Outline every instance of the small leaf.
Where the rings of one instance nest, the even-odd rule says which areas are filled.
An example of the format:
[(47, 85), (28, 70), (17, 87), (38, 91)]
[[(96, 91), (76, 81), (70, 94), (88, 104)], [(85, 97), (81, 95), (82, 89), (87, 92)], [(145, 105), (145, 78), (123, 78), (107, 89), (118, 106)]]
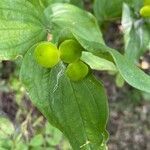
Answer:
[(28, 145), (24, 143), (21, 141), (17, 142), (15, 143), (17, 143), (15, 149), (16, 150), (28, 150)]
[(13, 144), (12, 140), (7, 137), (5, 140), (3, 136), (3, 139), (1, 136), (0, 138), (0, 150), (6, 150), (11, 149), (12, 144)]
[(94, 55), (91, 53), (87, 52), (83, 52), (82, 54), (82, 58), (81, 59), (90, 66), (90, 68), (94, 69), (95, 70), (103, 70), (112, 71), (116, 72), (117, 70), (117, 69), (114, 64), (110, 61), (107, 60)]
[(37, 147), (42, 145), (44, 143), (44, 139), (42, 134), (37, 134), (39, 135), (35, 135), (31, 140), (29, 145), (33, 147)]
[(46, 134), (48, 134), (52, 137), (46, 138), (46, 139), (49, 144), (54, 146), (59, 144), (62, 139), (62, 133), (56, 128), (51, 125), (47, 122), (46, 127)]
[(119, 87), (123, 87), (123, 86), (125, 82), (124, 78), (122, 77), (120, 73), (118, 73), (116, 77), (116, 85)]
[(146, 92), (150, 92), (150, 76), (146, 74), (136, 66), (130, 61), (129, 60), (127, 57), (123, 56), (118, 52), (112, 49), (108, 49), (108, 50), (112, 55), (114, 57), (114, 61), (116, 62), (117, 67), (120, 72), (120, 73), (127, 82), (134, 87), (141, 90)]
[(0, 117), (0, 137), (4, 139), (7, 138), (8, 138), (14, 133), (14, 129), (15, 130), (13, 125), (10, 120), (1, 116)]

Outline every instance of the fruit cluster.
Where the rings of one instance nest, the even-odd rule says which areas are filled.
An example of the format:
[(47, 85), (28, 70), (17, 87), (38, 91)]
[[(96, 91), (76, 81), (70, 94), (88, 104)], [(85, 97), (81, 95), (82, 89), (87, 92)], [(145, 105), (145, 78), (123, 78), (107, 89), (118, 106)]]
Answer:
[(141, 8), (140, 13), (142, 17), (149, 18), (150, 16), (150, 0), (145, 0), (144, 2), (144, 6)]
[(82, 53), (83, 49), (84, 50), (80, 44), (76, 41), (72, 39), (68, 39), (70, 40), (66, 40), (60, 44), (59, 48), (58, 48), (53, 44), (49, 42), (43, 42), (37, 45), (37, 46), (34, 52), (34, 55), (37, 62), (39, 64), (43, 67), (47, 68), (51, 68), (58, 64), (60, 60), (61, 60), (68, 65), (67, 66), (66, 73), (69, 78), (74, 81), (78, 81), (81, 80), (86, 77), (89, 71), (89, 68), (85, 63), (80, 60)]

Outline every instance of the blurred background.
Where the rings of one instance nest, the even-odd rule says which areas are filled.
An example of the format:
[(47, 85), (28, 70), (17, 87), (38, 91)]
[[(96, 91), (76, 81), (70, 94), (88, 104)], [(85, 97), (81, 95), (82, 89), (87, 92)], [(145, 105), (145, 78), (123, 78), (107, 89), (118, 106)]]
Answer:
[[(66, 138), (57, 129), (53, 127), (49, 124), (41, 113), (33, 106), (26, 92), (24, 87), (19, 80), (19, 72), (20, 68), (21, 60), (17, 60), (14, 62), (6, 61), (0, 62), (0, 150), (66, 150), (71, 150), (70, 146)], [(102, 79), (107, 91), (109, 101), (110, 115), (107, 128), (110, 134), (110, 138), (108, 142), (108, 150), (150, 150), (150, 94), (142, 92), (131, 87), (127, 83), (118, 84), (116, 77), (112, 75), (105, 72), (101, 72), (93, 71), (97, 79)], [(124, 53), (121, 50), (124, 46), (123, 41), (123, 35), (119, 21), (115, 21), (109, 24), (105, 24), (105, 28), (102, 30), (104, 37), (105, 41), (109, 46), (120, 50), (121, 53)], [(150, 51), (147, 50), (143, 56), (139, 60), (139, 67), (144, 70), (147, 74), (150, 74)], [(91, 6), (89, 1), (85, 1), (86, 3), (86, 9), (90, 10)], [(7, 140), (2, 140), (1, 137), (5, 138)]]

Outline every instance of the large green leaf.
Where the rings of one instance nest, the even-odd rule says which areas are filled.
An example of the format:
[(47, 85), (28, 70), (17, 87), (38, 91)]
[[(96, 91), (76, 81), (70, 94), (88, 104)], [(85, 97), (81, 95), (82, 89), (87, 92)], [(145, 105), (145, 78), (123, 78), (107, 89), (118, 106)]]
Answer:
[[(107, 138), (106, 125), (108, 113), (107, 100), (104, 89), (101, 83), (97, 82), (91, 74), (84, 80), (80, 82), (75, 83), (70, 81), (67, 77), (64, 72), (65, 66), (61, 63), (55, 68), (51, 70), (44, 69), (38, 66), (33, 57), (34, 46), (26, 55), (23, 62), (21, 73), (22, 80), (26, 86), (29, 92), (34, 103), (48, 119), (52, 124), (63, 132), (68, 138), (74, 149), (100, 149), (102, 142), (104, 146)], [(1, 22), (0, 27), (1, 31), (0, 33), (1, 37), (0, 42), (1, 42), (0, 53), (1, 59), (12, 59), (20, 55), (25, 54), (28, 49), (33, 45), (39, 41), (46, 39), (47, 29), (48, 31), (51, 20), (47, 26), (47, 20), (44, 16), (42, 11), (44, 10), (47, 5), (46, 1), (42, 1), (24, 0), (21, 1), (17, 0), (12, 1), (8, 0), (3, 0), (5, 1), (0, 2), (0, 18)], [(93, 28), (93, 34), (97, 36), (97, 40), (102, 41), (102, 37), (98, 35), (100, 34), (97, 26), (96, 30)], [(92, 24), (90, 21), (89, 27), (92, 27), (96, 22), (94, 19), (94, 17), (89, 14), (90, 20), (93, 20)], [(79, 18), (74, 21), (73, 24), (76, 24)], [(84, 22), (89, 22), (89, 17), (86, 21), (86, 17)], [(81, 11), (83, 14), (83, 19), (86, 13)], [(85, 25), (81, 28), (84, 29)], [(86, 35), (86, 32), (82, 32)], [(80, 12), (80, 9), (77, 10)], [(68, 7), (66, 4), (66, 8)], [(74, 11), (76, 12), (76, 8)], [(76, 18), (72, 18), (72, 20)]]
[(46, 20), (44, 16), (41, 12), (42, 9), (40, 9), (39, 10), (40, 4), (38, 8), (37, 6), (30, 2), (32, 0), (4, 0), (0, 1), (0, 59), (4, 60), (5, 59), (13, 59), (19, 55), (21, 55), (25, 53), (30, 47), (39, 41), (46, 39), (46, 33), (48, 29), (48, 26), (46, 29)]
[(106, 96), (105, 91), (101, 83), (96, 80), (91, 74), (83, 80), (78, 82), (71, 82), (69, 78), (66, 76), (65, 71), (66, 68), (62, 62), (52, 69), (45, 69), (39, 66), (34, 59), (33, 55), (34, 47), (32, 47), (25, 56), (23, 62), (21, 70), (21, 78), (27, 89), (33, 102), (38, 108), (46, 117), (52, 125), (53, 125), (63, 132), (69, 140), (74, 150), (84, 149), (87, 150), (93, 150), (100, 149), (102, 142), (106, 142), (107, 134), (106, 129), (106, 124), (108, 116), (108, 111), (107, 100)]
[[(55, 36), (54, 38), (58, 37), (58, 35), (66, 29), (68, 29), (77, 34), (80, 34), (80, 36), (85, 37), (90, 41), (104, 43), (101, 33), (99, 30), (99, 27), (95, 18), (93, 15), (76, 7), (72, 5), (66, 4), (53, 4), (45, 10), (45, 13), (52, 26), (52, 31)], [(90, 35), (89, 36), (89, 32), (86, 31), (88, 30), (90, 31)]]

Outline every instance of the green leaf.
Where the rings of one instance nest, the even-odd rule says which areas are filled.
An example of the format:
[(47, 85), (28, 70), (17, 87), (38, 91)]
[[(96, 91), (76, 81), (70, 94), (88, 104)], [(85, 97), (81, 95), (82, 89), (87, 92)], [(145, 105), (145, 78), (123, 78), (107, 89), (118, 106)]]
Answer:
[(27, 144), (26, 145), (23, 141), (20, 141), (16, 142), (16, 143), (15, 147), (16, 145), (15, 150), (28, 150), (29, 148)]
[(138, 20), (133, 17), (133, 13), (130, 9), (130, 7), (126, 4), (124, 4), (123, 8), (122, 25), (124, 33), (125, 45), (125, 54), (128, 58), (134, 62), (137, 62), (139, 58), (147, 49), (150, 42), (150, 31), (148, 27), (145, 23), (144, 20)]
[[(24, 55), (28, 49), (38, 42), (41, 41), (46, 40), (48, 33), (51, 29), (51, 24), (48, 24), (47, 19), (43, 13), (44, 9), (53, 3), (58, 2), (67, 2), (69, 1), (63, 0), (12, 0), (3, 0), (1, 1), (0, 2), (0, 60), (6, 60), (15, 59), (16, 57)], [(73, 0), (69, 3), (77, 4), (76, 0)], [(78, 2), (79, 6), (81, 6), (81, 3), (79, 3)]]
[(108, 48), (107, 49), (112, 55), (119, 71), (120, 71), (120, 73), (125, 80), (132, 86), (138, 89), (146, 92), (150, 92), (150, 76), (146, 74), (136, 66), (126, 57), (122, 55), (118, 52), (115, 50)]
[(102, 142), (106, 142), (108, 136), (106, 130), (106, 125), (108, 116), (108, 112), (107, 99), (104, 88), (101, 83), (96, 80), (91, 74), (83, 80), (79, 82), (74, 82), (70, 81), (65, 72), (66, 68), (62, 62), (52, 69), (45, 69), (39, 66), (34, 59), (33, 54), (34, 47), (28, 51), (28, 52), (25, 56), (21, 70), (21, 78), (27, 89), (33, 102), (38, 108), (46, 117), (52, 125), (56, 127), (65, 134), (65, 135), (69, 140), (74, 150), (79, 150), (81, 147), (85, 149), (92, 150), (98, 149), (102, 143)]
[(0, 150), (6, 150), (11, 149), (11, 148), (13, 144), (12, 140), (8, 138), (4, 139), (5, 138), (0, 137)]
[[(54, 4), (50, 6), (45, 10), (45, 14), (50, 22), (53, 28), (52, 29), (53, 35), (54, 33), (54, 38), (58, 37), (59, 34), (66, 29), (71, 30), (73, 33), (78, 34), (83, 37), (86, 37), (89, 41), (98, 42), (104, 43), (101, 33), (99, 30), (99, 27), (94, 16), (92, 14), (82, 10), (72, 5), (66, 4)], [(90, 36), (89, 33), (87, 31), (88, 28), (90, 32)]]
[(13, 125), (10, 120), (1, 116), (0, 117), (0, 137), (4, 139), (7, 138), (8, 138), (13, 134), (14, 130), (15, 130)]
[(116, 72), (117, 70), (117, 69), (113, 62), (107, 60), (99, 57), (95, 55), (94, 55), (91, 53), (87, 52), (83, 52), (82, 55), (81, 59), (90, 66), (90, 68), (94, 69), (95, 70), (103, 70), (112, 71)]
[(137, 12), (138, 14), (140, 9), (143, 5), (144, 3), (144, 0), (126, 0), (125, 3), (127, 1), (130, 6), (131, 6), (134, 11), (134, 12), (137, 16)]
[[(98, 43), (97, 42), (97, 47), (98, 45), (100, 50), (105, 50), (105, 51), (110, 53), (112, 56), (116, 65), (116, 67), (120, 73), (127, 83), (128, 83), (132, 86), (138, 89), (146, 92), (150, 92), (150, 76), (146, 74), (136, 66), (134, 64), (131, 59), (130, 61), (128, 58), (129, 57), (124, 56), (115, 50), (110, 48), (105, 45)], [(86, 48), (90, 41), (86, 41), (86, 39), (80, 38), (78, 36), (78, 41), (82, 43), (86, 44)], [(80, 40), (84, 40), (84, 42), (82, 41)], [(101, 54), (101, 51), (100, 52)]]
[[(33, 0), (26, 0), (30, 2), (35, 6), (41, 8), (39, 7), (44, 8), (45, 8), (54, 3), (71, 3), (72, 4), (77, 3), (77, 2), (79, 0), (35, 0), (37, 1)], [(80, 4), (80, 3), (79, 1), (78, 4)]]
[(43, 14), (39, 8), (40, 7), (34, 7), (37, 5), (35, 5), (31, 2), (30, 1), (32, 0), (3, 0), (1, 1), (0, 2), (0, 60), (14, 59), (15, 58), (20, 55), (22, 55), (32, 46), (39, 41), (46, 39), (47, 30), (45, 26), (46, 26), (46, 20)]
[(94, 3), (94, 13), (96, 17), (100, 23), (101, 24), (105, 21), (110, 21), (119, 20), (117, 19), (121, 18), (122, 11), (122, 7), (123, 3), (124, 2), (131, 6), (134, 11), (135, 14), (137, 15), (139, 13), (139, 9), (142, 7), (143, 1), (144, 0), (113, 0), (109, 1), (109, 4), (107, 0), (95, 0)]
[(110, 0), (109, 2), (106, 0), (95, 0), (94, 3), (94, 13), (96, 17), (100, 22), (101, 23), (103, 23), (105, 21), (112, 21), (118, 19), (118, 17), (121, 17), (122, 6), (123, 0)]
[(122, 18), (121, 22), (123, 29), (124, 33), (129, 33), (131, 30), (132, 29), (134, 20), (133, 15), (133, 10), (132, 12), (128, 4), (124, 3), (123, 6)]
[[(42, 147), (36, 146), (38, 147), (32, 147), (31, 150), (43, 150), (43, 147)], [(48, 148), (44, 148), (44, 150), (49, 150), (47, 149), (54, 150), (53, 148), (49, 149), (51, 148), (46, 149)]]
[(84, 2), (81, 0), (70, 0), (70, 3), (79, 7), (83, 8), (84, 6)]
[(51, 135), (49, 136), (51, 137), (47, 136), (46, 140), (49, 144), (54, 146), (59, 144), (62, 139), (62, 137), (63, 137), (61, 132), (56, 128), (51, 125), (47, 122), (46, 125), (46, 134), (49, 135)]
[(83, 8), (84, 5), (82, 4), (84, 4), (82, 0), (37, 0), (39, 1), (32, 0), (28, 0), (33, 2), (36, 3), (41, 3), (37, 5), (43, 4), (45, 7), (51, 4), (56, 3), (69, 3), (77, 6)]
[(120, 73), (119, 72), (116, 76), (116, 82), (115, 80), (117, 87), (121, 87), (119, 88), (123, 87), (125, 82), (123, 77), (122, 77)]
[(39, 135), (35, 135), (31, 140), (29, 144), (30, 146), (35, 147), (41, 146), (44, 142), (44, 139), (42, 134), (37, 134)]

